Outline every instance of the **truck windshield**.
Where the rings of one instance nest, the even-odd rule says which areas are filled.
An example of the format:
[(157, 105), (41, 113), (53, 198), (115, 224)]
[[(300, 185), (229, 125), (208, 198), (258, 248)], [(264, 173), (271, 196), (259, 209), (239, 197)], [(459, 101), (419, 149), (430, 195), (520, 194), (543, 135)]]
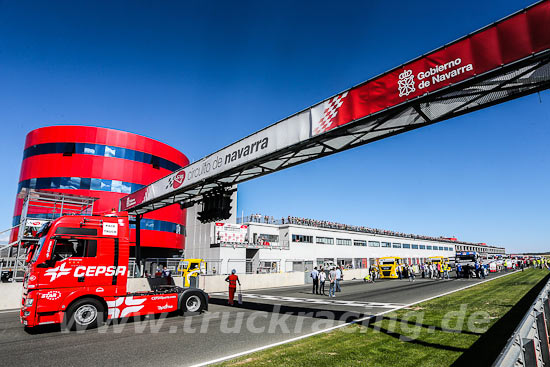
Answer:
[(46, 237), (44, 236), (42, 237), (41, 237), (36, 248), (32, 258), (31, 263), (34, 263), (37, 259), (43, 247)]
[(381, 263), (386, 265), (387, 264), (393, 264), (395, 263), (395, 259), (391, 258), (392, 259), (383, 259), (382, 258)]

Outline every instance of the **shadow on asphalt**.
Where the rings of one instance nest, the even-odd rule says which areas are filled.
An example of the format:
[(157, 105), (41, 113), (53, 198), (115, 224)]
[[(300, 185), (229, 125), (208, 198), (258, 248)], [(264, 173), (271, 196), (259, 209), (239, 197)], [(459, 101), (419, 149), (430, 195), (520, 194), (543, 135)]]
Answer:
[[(167, 318), (167, 319), (181, 316), (181, 313), (177, 312), (164, 313), (147, 315), (137, 316), (126, 318), (110, 320), (107, 320), (103, 327), (111, 328), (114, 326), (122, 324), (131, 324), (135, 322), (141, 322), (145, 321), (149, 318), (159, 319), (160, 318)], [(30, 328), (25, 326), (25, 332), (31, 335), (36, 335), (52, 333), (66, 332), (66, 329), (60, 324), (49, 324), (47, 325), (41, 325)], [(86, 330), (80, 330), (76, 333), (89, 332), (93, 332), (94, 328)], [(184, 313), (189, 316), (197, 315), (197, 313)], [(71, 331), (72, 333), (76, 331)]]
[[(294, 316), (302, 316), (325, 319), (339, 320), (345, 322), (350, 322), (364, 317), (373, 316), (370, 314), (364, 314), (356, 312), (337, 310), (331, 310), (309, 307), (292, 306), (277, 304), (261, 303), (257, 302), (243, 301), (240, 305), (236, 303), (232, 308), (236, 310), (241, 309), (266, 312), (270, 313), (287, 314)], [(222, 298), (210, 297), (210, 304), (214, 304), (227, 306), (227, 300)]]
[(550, 278), (550, 273), (535, 286), (513, 307), (486, 332), (467, 350), (451, 365), (453, 366), (488, 366), (492, 365), (523, 318), (528, 310), (544, 287)]
[[(236, 304), (233, 308), (237, 310), (242, 309), (297, 316), (336, 320), (343, 322), (359, 325), (387, 335), (405, 342), (433, 348), (459, 352), (463, 352), (467, 349), (445, 345), (423, 341), (424, 340), (413, 339), (405, 335), (385, 329), (375, 324), (385, 320), (394, 320), (417, 326), (440, 331), (458, 333), (470, 333), (461, 331), (444, 329), (429, 325), (420, 324), (410, 321), (390, 318), (386, 317), (347, 311), (330, 310), (307, 307), (288, 306), (277, 304), (268, 304), (244, 301), (241, 305)], [(227, 305), (227, 300), (218, 298), (210, 298), (210, 304)]]

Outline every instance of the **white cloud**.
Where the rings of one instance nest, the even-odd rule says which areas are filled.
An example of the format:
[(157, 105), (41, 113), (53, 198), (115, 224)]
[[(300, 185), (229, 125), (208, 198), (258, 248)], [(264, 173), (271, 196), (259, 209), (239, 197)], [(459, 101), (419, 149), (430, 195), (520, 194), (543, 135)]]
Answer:
[(0, 235), (0, 246), (7, 245), (9, 242), (10, 232), (6, 232), (6, 233)]

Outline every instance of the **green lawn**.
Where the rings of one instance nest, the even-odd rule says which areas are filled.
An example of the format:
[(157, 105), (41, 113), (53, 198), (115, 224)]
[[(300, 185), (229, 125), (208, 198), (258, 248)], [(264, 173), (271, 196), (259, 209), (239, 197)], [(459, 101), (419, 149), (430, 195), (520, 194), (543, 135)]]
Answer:
[[(488, 349), (494, 349), (493, 354), (500, 350), (526, 310), (519, 306), (531, 304), (530, 300), (541, 285), (543, 279), (549, 274), (546, 270), (530, 269), (445, 296), (421, 303), (409, 309), (400, 310), (384, 315), (382, 319), (366, 325), (353, 325), (252, 354), (219, 364), (223, 366), (383, 366), (449, 366), (467, 350), (472, 347), (456, 364), (467, 364), (463, 361), (466, 356), (477, 365), (487, 365), (487, 361), (483, 361), (482, 357)], [(489, 359), (494, 360), (491, 354)]]

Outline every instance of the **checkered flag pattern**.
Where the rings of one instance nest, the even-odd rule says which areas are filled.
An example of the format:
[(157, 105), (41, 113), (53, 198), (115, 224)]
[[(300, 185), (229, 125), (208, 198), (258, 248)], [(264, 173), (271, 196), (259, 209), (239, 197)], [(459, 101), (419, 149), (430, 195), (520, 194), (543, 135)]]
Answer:
[(313, 123), (313, 136), (329, 130), (331, 128), (334, 121), (337, 115), (339, 110), (348, 94), (347, 91), (340, 95), (336, 96), (329, 100), (323, 103), (324, 112), (319, 121)]

